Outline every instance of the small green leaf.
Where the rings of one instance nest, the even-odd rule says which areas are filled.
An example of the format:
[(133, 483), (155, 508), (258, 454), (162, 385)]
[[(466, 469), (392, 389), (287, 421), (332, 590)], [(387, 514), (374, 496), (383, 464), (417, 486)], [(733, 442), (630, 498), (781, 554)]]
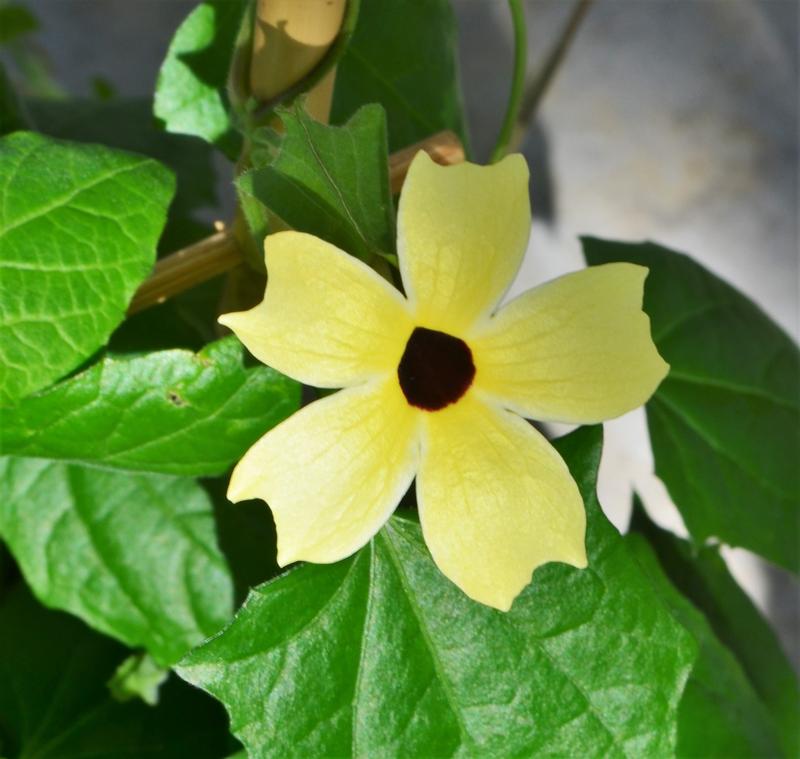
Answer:
[(240, 189), (255, 198), (292, 228), (318, 236), (367, 262), (395, 250), (394, 211), (389, 186), (385, 118), (381, 106), (366, 106), (358, 111), (347, 124), (341, 127), (327, 126), (314, 121), (298, 106), (278, 111), (285, 128), (285, 136), (279, 138), (270, 130), (262, 130), (261, 136), (270, 142), (274, 157), (269, 163), (263, 149), (253, 155), (256, 168), (238, 178), (237, 184)]
[(23, 585), (19, 584), (0, 600), (0, 738), (5, 759), (77, 759), (81, 757), (115, 758), (124, 757), (218, 759), (232, 750), (222, 710), (210, 699), (173, 677), (165, 684), (157, 709), (139, 702), (119, 703), (111, 695), (105, 684), (127, 652), (117, 643), (95, 633), (67, 615), (47, 610), (36, 604)]
[(653, 338), (660, 352), (672, 369), (647, 406), (648, 421), (658, 475), (663, 479), (693, 538), (699, 543), (712, 535), (729, 544), (748, 548), (785, 567), (797, 572), (800, 546), (797, 525), (800, 496), (800, 353), (789, 337), (756, 306), (742, 294), (686, 256), (653, 244), (624, 244), (586, 238), (583, 242), (587, 261), (593, 265), (614, 261), (628, 261), (650, 267), (645, 286), (644, 309), (651, 317)]
[(241, 140), (231, 121), (226, 93), (228, 73), (243, 12), (248, 4), (242, 0), (207, 0), (196, 7), (178, 28), (168, 50), (156, 83), (154, 115), (162, 120), (168, 132), (194, 135), (216, 145), (231, 158), (237, 157)]
[(244, 348), (232, 337), (213, 343), (198, 354), (180, 350), (157, 352), (134, 358), (109, 357), (76, 376), (28, 398), (5, 411), (0, 453), (99, 464), (109, 467), (172, 474), (207, 476), (220, 474), (239, 459), (257, 439), (296, 410), (300, 403), (300, 385), (264, 365), (244, 366)]
[(208, 497), (194, 481), (158, 475), (127, 474), (43, 460), (0, 458), (0, 535), (8, 545), (29, 585), (44, 604), (73, 613), (95, 628), (133, 647), (146, 647), (158, 664), (169, 667), (194, 645), (215, 632), (231, 617), (233, 592), (231, 576), (216, 542), (212, 510)]
[[(704, 614), (715, 635), (737, 659), (755, 691), (766, 706), (782, 740), (784, 753), (788, 758), (800, 755), (800, 734), (796, 720), (800, 714), (800, 691), (791, 665), (781, 648), (775, 634), (748, 597), (731, 576), (717, 548), (710, 546), (695, 549), (691, 544), (656, 526), (649, 518), (637, 499), (630, 530), (644, 537), (655, 552), (662, 568), (676, 588)], [(687, 710), (687, 718), (693, 718), (691, 710)]]
[(396, 515), (377, 537), (354, 557), (332, 565), (303, 565), (255, 589), (231, 624), (223, 632), (188, 655), (177, 668), (181, 676), (221, 699), (230, 713), (233, 732), (241, 739), (251, 758), (301, 756), (667, 756), (674, 746), (677, 705), (696, 650), (690, 637), (653, 596), (650, 584), (618, 534), (602, 514), (593, 491), (601, 446), (600, 428), (584, 428), (556, 443), (579, 483), (587, 505), (589, 569), (582, 571), (556, 563), (541, 568), (507, 615), (471, 601), (437, 571), (423, 542), (418, 522)]
[(390, 151), (398, 150), (444, 129), (454, 130), (466, 145), (466, 127), (459, 83), (456, 24), (450, 0), (417, 0), (412, 3), (401, 0), (362, 0), (355, 33), (338, 66), (331, 118), (333, 123), (342, 123), (364, 104), (375, 102), (382, 104), (387, 114)]
[(699, 648), (699, 655), (684, 691), (678, 716), (678, 737), (676, 755), (688, 759), (699, 757), (739, 758), (750, 757), (754, 759), (780, 756), (777, 736), (766, 707), (759, 699), (735, 658), (715, 636), (706, 619), (670, 584), (649, 545), (640, 535), (632, 534), (625, 538), (643, 568), (651, 577), (656, 596), (669, 605), (675, 615), (696, 638)]
[(174, 185), (169, 172), (155, 161), (103, 147), (62, 142), (31, 133), (19, 132), (0, 139), (0, 304), (0, 404), (5, 404), (46, 386), (73, 369), (104, 344), (113, 329), (117, 326), (135, 289), (150, 272)]
[(149, 654), (141, 652), (130, 656), (121, 663), (107, 684), (113, 697), (120, 702), (125, 702), (139, 697), (146, 703), (152, 706), (157, 705), (159, 698), (159, 689), (167, 679), (170, 671), (158, 665)]

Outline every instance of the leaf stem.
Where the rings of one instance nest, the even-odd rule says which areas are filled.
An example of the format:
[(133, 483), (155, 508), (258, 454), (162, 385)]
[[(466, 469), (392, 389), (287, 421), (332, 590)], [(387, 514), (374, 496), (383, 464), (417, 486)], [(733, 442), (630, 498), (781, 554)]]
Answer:
[(527, 64), (527, 32), (523, 5), (521, 0), (508, 0), (514, 35), (514, 59), (510, 93), (502, 125), (490, 159), (492, 163), (501, 159), (508, 151), (518, 120), (518, 116), (523, 98)]

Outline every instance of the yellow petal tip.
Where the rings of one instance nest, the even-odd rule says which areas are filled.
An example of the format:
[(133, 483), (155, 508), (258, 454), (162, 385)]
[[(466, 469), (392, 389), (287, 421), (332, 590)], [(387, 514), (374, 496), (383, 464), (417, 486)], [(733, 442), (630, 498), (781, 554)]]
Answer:
[(235, 325), (238, 320), (236, 317), (240, 314), (237, 312), (229, 312), (229, 313), (218, 315), (217, 322), (221, 325), (226, 327), (229, 329), (233, 330)]
[(246, 499), (239, 490), (230, 485), (227, 491), (226, 496), (227, 500), (232, 503), (238, 503)]
[(563, 560), (568, 564), (578, 569), (586, 569), (588, 566), (588, 560), (585, 550), (582, 553), (572, 558)]
[(239, 463), (234, 469), (231, 475), (226, 495), (227, 499), (232, 503), (236, 503), (258, 497), (248, 486), (249, 483), (243, 482), (243, 472)]
[(276, 561), (279, 567), (283, 568), (299, 560), (299, 559), (284, 551), (283, 552), (279, 547), (278, 551)]

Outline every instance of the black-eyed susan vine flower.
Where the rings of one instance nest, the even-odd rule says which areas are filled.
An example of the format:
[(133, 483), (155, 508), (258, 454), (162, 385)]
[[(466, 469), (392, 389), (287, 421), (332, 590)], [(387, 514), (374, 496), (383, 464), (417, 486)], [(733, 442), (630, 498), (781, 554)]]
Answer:
[(640, 310), (647, 269), (621, 262), (572, 273), (533, 289), (498, 308), (522, 261), (530, 230), (527, 165), (517, 154), (491, 166), (438, 166), (423, 152), (414, 159), (401, 193), (398, 217), (398, 256), (405, 296), (363, 263), (315, 236), (286, 231), (267, 238), (265, 250), (269, 281), (263, 302), (249, 311), (220, 317), (258, 359), (295, 379), (320, 388), (344, 388), (303, 408), (254, 444), (234, 470), (227, 495), (233, 502), (257, 497), (270, 504), (277, 527), (279, 564), (302, 560), (327, 564), (347, 557), (370, 540), (390, 516), (414, 479), (423, 536), (439, 569), (474, 600), (507, 611), (539, 565), (553, 560), (586, 567), (584, 506), (577, 487), (561, 457), (525, 418), (589, 424), (612, 418), (644, 403), (669, 369), (651, 341), (648, 317)]

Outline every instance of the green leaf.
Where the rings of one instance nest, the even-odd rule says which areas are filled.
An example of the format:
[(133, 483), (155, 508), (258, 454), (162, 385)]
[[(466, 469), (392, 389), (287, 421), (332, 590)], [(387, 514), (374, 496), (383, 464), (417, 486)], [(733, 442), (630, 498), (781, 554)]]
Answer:
[[(796, 677), (772, 629), (730, 574), (717, 548), (712, 546), (698, 548), (655, 525), (637, 501), (630, 530), (644, 537), (654, 551), (663, 570), (677, 589), (686, 596), (705, 617), (715, 635), (736, 658), (753, 688), (766, 706), (782, 740), (784, 754), (788, 757), (800, 755), (800, 733), (796, 722), (800, 711), (800, 694)], [(688, 709), (687, 718), (696, 719)]]
[(653, 602), (651, 588), (617, 532), (603, 516), (593, 492), (601, 446), (600, 428), (584, 428), (557, 442), (581, 488), (588, 508), (590, 569), (582, 571), (556, 563), (541, 568), (507, 615), (471, 601), (437, 571), (424, 544), (417, 521), (396, 515), (371, 543), (351, 558), (332, 565), (303, 565), (254, 590), (232, 623), (221, 634), (189, 654), (177, 668), (180, 675), (219, 698), (230, 712), (232, 729), (253, 759), (276, 756), (666, 756), (674, 746), (677, 705), (695, 654), (694, 642), (658, 602)]
[(18, 586), (0, 600), (0, 732), (3, 756), (9, 759), (76, 759), (83, 757), (109, 759), (123, 757), (218, 759), (231, 750), (224, 715), (213, 701), (172, 677), (163, 689), (159, 706), (155, 709), (140, 702), (119, 703), (112, 697), (105, 684), (127, 652), (118, 644), (91, 631), (74, 618), (47, 610), (36, 604), (22, 585)]
[(412, 3), (401, 0), (362, 0), (355, 33), (338, 66), (331, 118), (332, 123), (344, 122), (361, 106), (374, 101), (383, 105), (387, 114), (390, 150), (394, 151), (423, 139), (443, 129), (454, 130), (466, 145), (466, 128), (458, 76), (456, 23), (449, 0), (418, 0)]
[(163, 227), (174, 184), (169, 172), (155, 161), (103, 147), (62, 142), (31, 133), (17, 132), (0, 140), (0, 173), (2, 177), (0, 215), (0, 403), (4, 404), (46, 386), (73, 369), (104, 344), (113, 329), (122, 320), (130, 297), (152, 268), (157, 240)]
[(395, 246), (394, 211), (389, 186), (385, 117), (382, 108), (376, 105), (363, 107), (342, 127), (327, 126), (314, 121), (297, 105), (292, 108), (278, 110), (286, 135), (280, 138), (270, 130), (261, 130), (261, 139), (270, 140), (276, 154), (269, 164), (263, 150), (252, 154), (256, 168), (238, 178), (237, 185), (241, 190), (255, 198), (292, 228), (318, 236), (367, 262), (393, 251)]
[(238, 155), (241, 140), (231, 121), (226, 93), (228, 73), (234, 49), (234, 44), (247, 3), (242, 0), (207, 0), (196, 7), (183, 22), (175, 33), (160, 70), (155, 90), (154, 113), (164, 124), (167, 131), (198, 136), (217, 146), (232, 159)]
[(244, 365), (244, 350), (236, 339), (231, 337), (212, 344), (198, 354), (180, 350), (157, 352), (135, 358), (108, 357), (80, 374), (24, 400), (5, 412), (0, 447), (2, 453), (97, 464), (115, 468), (197, 476), (219, 475), (240, 458), (257, 439), (300, 407), (300, 384), (261, 364), (250, 367)]
[(146, 647), (158, 664), (169, 667), (194, 645), (215, 632), (231, 617), (233, 585), (225, 561), (217, 546), (211, 505), (204, 491), (192, 480), (154, 475), (132, 475), (43, 460), (8, 458), (0, 459), (0, 531), (35, 594), (44, 604), (71, 612), (95, 628), (133, 647)]
[(26, 104), (37, 130), (52, 137), (101, 144), (146, 155), (163, 163), (175, 172), (177, 182), (175, 195), (159, 246), (162, 251), (171, 252), (211, 233), (211, 225), (202, 219), (198, 212), (217, 208), (219, 203), (216, 172), (213, 163), (215, 149), (196, 137), (166, 133), (154, 123), (150, 101), (144, 98), (114, 99), (102, 101), (97, 99), (46, 99), (30, 100)]
[(625, 244), (584, 238), (584, 254), (591, 265), (627, 260), (650, 268), (645, 287), (644, 308), (651, 318), (653, 338), (660, 352), (672, 369), (647, 406), (648, 421), (658, 476), (664, 481), (693, 538), (699, 543), (712, 535), (729, 544), (746, 547), (785, 567), (797, 571), (800, 545), (797, 528), (800, 493), (800, 354), (790, 338), (755, 305), (742, 294), (686, 256), (653, 244)]
[(699, 648), (698, 658), (686, 685), (678, 716), (677, 756), (692, 759), (696, 757), (743, 758), (775, 757), (780, 755), (778, 740), (767, 709), (758, 697), (735, 658), (716, 638), (706, 619), (667, 580), (651, 548), (640, 535), (633, 534), (625, 538), (645, 571), (651, 575), (656, 596), (669, 605), (675, 615), (696, 638)]

